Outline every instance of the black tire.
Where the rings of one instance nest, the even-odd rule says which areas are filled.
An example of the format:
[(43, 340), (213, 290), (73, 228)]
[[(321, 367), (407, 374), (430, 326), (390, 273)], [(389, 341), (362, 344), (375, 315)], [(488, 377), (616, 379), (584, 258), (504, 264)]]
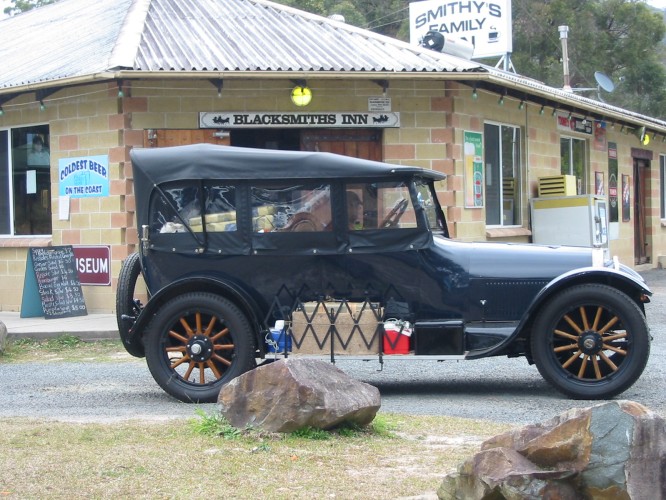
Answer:
[(255, 344), (252, 328), (246, 316), (229, 300), (210, 293), (193, 292), (181, 295), (171, 300), (158, 310), (148, 327), (145, 336), (146, 361), (153, 378), (167, 393), (184, 402), (204, 403), (217, 402), (221, 386), (255, 366)]
[(622, 393), (640, 377), (648, 360), (650, 348), (650, 338), (645, 316), (635, 302), (622, 292), (609, 286), (597, 284), (586, 284), (573, 287), (559, 293), (544, 307), (535, 323), (531, 341), (531, 352), (538, 369), (543, 378), (561, 392), (574, 399), (606, 399)]
[(124, 319), (123, 316), (135, 318), (140, 314), (140, 308), (135, 299), (135, 291), (137, 280), (141, 273), (141, 267), (139, 254), (135, 252), (129, 255), (122, 265), (118, 280), (116, 296), (116, 311), (117, 323), (120, 337), (125, 347), (131, 355), (142, 357), (145, 355), (143, 345), (140, 339), (136, 339), (132, 343), (129, 334), (133, 321)]

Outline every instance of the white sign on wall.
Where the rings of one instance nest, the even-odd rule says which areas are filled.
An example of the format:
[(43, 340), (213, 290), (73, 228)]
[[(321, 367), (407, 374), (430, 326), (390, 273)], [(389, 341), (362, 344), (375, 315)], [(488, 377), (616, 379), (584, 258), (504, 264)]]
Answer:
[(410, 43), (417, 45), (423, 36), (429, 31), (437, 31), (448, 37), (465, 39), (474, 45), (473, 59), (498, 56), (502, 56), (512, 52), (512, 31), (511, 0), (495, 0), (491, 1), (473, 0), (467, 1), (427, 0), (410, 3)]
[(226, 129), (249, 128), (388, 128), (400, 127), (400, 112), (348, 112), (344, 113), (336, 112), (303, 113), (285, 112), (199, 112), (199, 128), (222, 128)]

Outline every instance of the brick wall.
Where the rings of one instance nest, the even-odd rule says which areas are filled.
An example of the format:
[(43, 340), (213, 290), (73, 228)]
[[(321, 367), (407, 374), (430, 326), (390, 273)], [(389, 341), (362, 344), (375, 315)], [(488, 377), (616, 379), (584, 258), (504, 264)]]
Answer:
[[(127, 212), (128, 199), (131, 195), (131, 186), (126, 177), (129, 150), (123, 144), (133, 136), (127, 134), (132, 116), (123, 111), (124, 99), (119, 99), (116, 83), (62, 89), (45, 100), (46, 109), (40, 112), (38, 103), (25, 102), (25, 106), (8, 106), (0, 122), (1, 127), (25, 126), (25, 124), (49, 123), (52, 191), (52, 238), (0, 238), (0, 270), (5, 271), (0, 286), (0, 305), (5, 310), (20, 311), (28, 247), (50, 245), (109, 245), (111, 249), (111, 264), (112, 286), (82, 286), (88, 312), (112, 312), (115, 305), (115, 287), (121, 261), (133, 247), (126, 242), (127, 226), (134, 225), (133, 214)], [(70, 198), (69, 220), (59, 220), (58, 163), (60, 159), (109, 154), (110, 192), (109, 197), (81, 198)], [(11, 104), (21, 104), (17, 98)]]
[[(0, 124), (1, 128), (50, 123), (51, 144), (53, 227), (53, 240), (0, 238), (0, 308), (19, 311), (25, 270), (26, 253), (29, 246), (53, 244), (111, 245), (113, 283), (111, 287), (83, 287), (89, 312), (110, 312), (114, 309), (116, 283), (122, 260), (135, 249), (137, 242), (129, 152), (132, 147), (143, 145), (144, 130), (153, 128), (197, 129), (199, 111), (304, 111), (292, 104), (289, 97), (292, 82), (285, 80), (226, 80), (220, 98), (214, 85), (207, 81), (145, 81), (126, 82), (125, 97), (119, 99), (116, 83), (100, 84), (61, 90), (46, 100), (46, 110), (42, 112), (28, 94), (11, 101), (19, 106), (6, 106)], [(481, 91), (474, 100), (469, 86), (447, 81), (397, 79), (390, 82), (386, 95), (392, 99), (392, 111), (400, 112), (402, 127), (383, 131), (383, 155), (386, 162), (431, 168), (446, 173), (449, 177), (437, 188), (441, 203), (446, 208), (451, 235), (459, 240), (478, 241), (490, 238), (485, 223), (485, 209), (464, 208), (463, 132), (469, 131), (483, 132), (484, 121), (520, 126), (526, 135), (522, 159), (527, 171), (521, 182), (523, 227), (529, 228), (528, 201), (537, 194), (538, 177), (559, 174), (559, 137), (550, 108), (540, 115), (540, 106), (528, 103), (521, 111), (517, 100), (506, 98), (503, 107), (498, 104), (498, 95)], [(58, 194), (57, 167), (59, 158), (109, 154), (110, 197), (71, 199), (69, 220), (58, 221)], [(308, 80), (314, 94), (312, 102), (305, 111), (368, 111), (368, 97), (382, 95), (383, 88), (370, 80)], [(649, 205), (648, 220), (653, 258), (665, 253), (666, 233), (660, 221), (658, 155), (666, 152), (666, 145), (659, 141), (649, 145), (655, 156), (649, 176)], [(606, 139), (618, 143), (619, 173), (633, 176), (631, 148), (639, 146), (634, 136), (609, 127)], [(619, 255), (623, 262), (633, 265), (633, 212), (631, 222), (617, 222), (617, 238), (611, 242), (611, 253)], [(593, 189), (594, 171), (603, 171), (608, 182), (608, 151), (598, 151), (590, 146), (588, 192)], [(529, 241), (529, 236), (506, 232), (499, 239), (510, 241)]]

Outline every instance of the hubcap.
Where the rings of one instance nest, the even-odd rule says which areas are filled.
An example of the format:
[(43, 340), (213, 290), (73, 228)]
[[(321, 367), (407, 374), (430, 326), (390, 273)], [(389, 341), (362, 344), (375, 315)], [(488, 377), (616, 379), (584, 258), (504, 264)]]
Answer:
[(603, 346), (603, 341), (602, 336), (595, 332), (586, 331), (582, 334), (578, 342), (580, 350), (585, 354), (592, 355), (597, 353), (602, 350)]
[(203, 362), (209, 359), (213, 353), (213, 346), (209, 338), (204, 335), (195, 335), (190, 340), (187, 346), (188, 353), (191, 359), (198, 362)]

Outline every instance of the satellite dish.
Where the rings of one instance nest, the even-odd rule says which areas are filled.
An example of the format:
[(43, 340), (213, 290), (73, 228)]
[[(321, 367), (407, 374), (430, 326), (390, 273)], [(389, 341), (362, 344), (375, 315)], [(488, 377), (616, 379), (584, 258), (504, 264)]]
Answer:
[(609, 93), (613, 93), (615, 86), (610, 77), (599, 71), (594, 72), (594, 77), (599, 87), (605, 91)]
[(615, 86), (610, 77), (599, 71), (594, 72), (594, 77), (597, 83), (597, 87), (593, 88), (572, 88), (571, 91), (576, 92), (597, 91), (597, 97), (600, 102), (605, 102), (601, 95), (601, 89), (609, 93), (614, 92)]

